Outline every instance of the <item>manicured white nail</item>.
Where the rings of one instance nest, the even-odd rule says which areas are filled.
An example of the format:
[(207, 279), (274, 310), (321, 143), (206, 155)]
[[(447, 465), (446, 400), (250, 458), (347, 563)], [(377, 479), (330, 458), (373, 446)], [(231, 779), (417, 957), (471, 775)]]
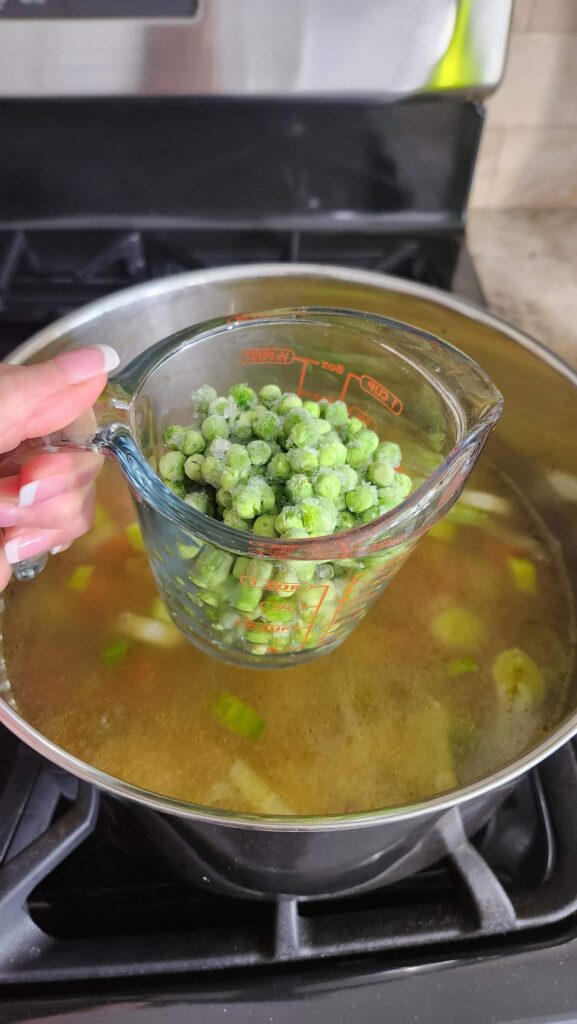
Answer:
[(67, 550), (71, 546), (71, 542), (63, 545), (56, 546), (50, 550), (50, 554), (56, 555)]
[(119, 365), (120, 359), (116, 351), (108, 345), (96, 345), (91, 347), (66, 351), (54, 357), (54, 362), (73, 382), (81, 382), (102, 374), (114, 369)]
[(19, 492), (18, 503), (21, 507), (26, 507), (31, 506), (34, 502), (38, 488), (38, 481), (33, 481), (21, 487)]

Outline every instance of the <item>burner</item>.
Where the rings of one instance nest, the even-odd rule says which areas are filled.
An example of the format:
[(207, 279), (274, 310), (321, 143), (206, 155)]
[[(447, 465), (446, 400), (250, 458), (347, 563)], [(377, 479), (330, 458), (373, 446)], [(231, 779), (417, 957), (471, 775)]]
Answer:
[(3, 925), (0, 946), (0, 986), (113, 978), (132, 978), (254, 966), (384, 953), (404, 956), (434, 947), (435, 957), (458, 949), (463, 956), (490, 938), (510, 944), (516, 936), (568, 917), (576, 908), (573, 867), (577, 856), (577, 819), (565, 813), (577, 785), (577, 763), (572, 749), (567, 746), (539, 769), (521, 779), (499, 812), (471, 843), (466, 838), (445, 861), (406, 880), (365, 895), (318, 900), (231, 898), (227, 882), (211, 872), (210, 884), (198, 860), (198, 886), (186, 883), (156, 865), (154, 848), (143, 857), (118, 826), (118, 808), (125, 808), (129, 825), (131, 804), (122, 804), (53, 767), (3, 732), (0, 904)]

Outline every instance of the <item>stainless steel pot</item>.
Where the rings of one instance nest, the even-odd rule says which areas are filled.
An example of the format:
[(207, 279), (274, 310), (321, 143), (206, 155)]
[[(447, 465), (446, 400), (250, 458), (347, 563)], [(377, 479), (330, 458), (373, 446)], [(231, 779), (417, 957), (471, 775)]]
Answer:
[[(373, 273), (309, 265), (260, 265), (189, 273), (135, 287), (88, 306), (37, 334), (13, 354), (11, 362), (36, 362), (51, 357), (64, 348), (106, 342), (116, 347), (124, 365), (146, 346), (190, 324), (219, 315), (294, 305), (342, 306), (398, 318), (446, 338), (477, 360), (489, 373), (505, 397), (505, 414), (488, 448), (492, 458), (527, 494), (558, 541), (573, 584), (577, 583), (577, 445), (577, 375), (529, 337), (487, 313), (433, 289)], [(6, 703), (0, 700), (0, 719), (25, 742), (69, 771), (120, 798), (115, 811), (120, 826), (128, 814), (133, 834), (152, 844), (158, 856), (189, 877), (191, 843), (196, 865), (202, 864), (208, 884), (217, 878), (227, 891), (267, 896), (281, 894), (318, 897), (344, 891), (356, 892), (400, 878), (431, 863), (449, 848), (455, 849), (482, 825), (507, 794), (514, 780), (577, 733), (574, 680), (566, 717), (542, 743), (481, 781), (410, 807), (330, 818), (275, 819), (213, 811), (153, 794), (111, 777), (69, 755), (31, 727)]]

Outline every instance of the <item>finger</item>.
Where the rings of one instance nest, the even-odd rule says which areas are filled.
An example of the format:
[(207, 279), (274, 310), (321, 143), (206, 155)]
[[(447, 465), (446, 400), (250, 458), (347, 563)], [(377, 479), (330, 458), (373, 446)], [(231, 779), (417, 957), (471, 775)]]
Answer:
[(50, 362), (31, 366), (0, 366), (0, 451), (7, 452), (17, 448), (24, 439), (38, 437), (63, 428), (75, 420), (83, 411), (92, 406), (105, 386), (107, 372), (119, 364), (117, 353), (109, 346), (103, 345), (63, 352)]
[(19, 527), (27, 529), (58, 529), (65, 528), (69, 522), (74, 521), (80, 516), (84, 508), (88, 494), (93, 488), (93, 483), (66, 492), (51, 499), (28, 506), (23, 506), (18, 504), (10, 505), (0, 502), (0, 527)]
[(33, 558), (40, 554), (50, 551), (56, 553), (55, 549), (62, 550), (64, 546), (86, 533), (91, 526), (93, 514), (93, 496), (90, 492), (79, 516), (73, 521), (67, 524), (65, 528), (53, 530), (47, 529), (32, 529), (12, 528), (4, 531), (4, 556), (7, 562), (12, 565), (25, 559)]
[(5, 558), (1, 542), (0, 543), (0, 594), (4, 590), (10, 579), (11, 575), (11, 568)]
[(19, 478), (20, 485), (18, 497), (18, 504), (23, 507), (27, 507), (46, 502), (58, 496), (85, 486), (93, 481), (102, 465), (103, 457), (95, 453), (69, 453), (43, 454), (30, 459), (22, 469)]

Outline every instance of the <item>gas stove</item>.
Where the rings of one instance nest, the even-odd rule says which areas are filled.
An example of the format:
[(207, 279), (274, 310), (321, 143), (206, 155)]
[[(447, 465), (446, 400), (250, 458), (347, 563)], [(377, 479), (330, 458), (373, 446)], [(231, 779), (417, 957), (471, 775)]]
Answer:
[[(235, 893), (191, 851), (186, 881), (161, 866), (139, 834), (129, 808), (47, 763), (3, 730), (0, 734), (0, 1021), (115, 1022), (272, 1024), (411, 1021), (421, 1024), (514, 1024), (577, 1019), (577, 757), (569, 745), (519, 781), (489, 825), (431, 869), (361, 897), (345, 893), (329, 900), (265, 899)], [(243, 263), (306, 261), (381, 271), (452, 292), (480, 304), (484, 299), (465, 245), (467, 200), (484, 118), (479, 98), (420, 96), (389, 104), (365, 96), (279, 99), (177, 96), (164, 87), (165, 96), (0, 99), (0, 357), (56, 318), (125, 286), (189, 270)], [(208, 75), (206, 37), (199, 51)]]

